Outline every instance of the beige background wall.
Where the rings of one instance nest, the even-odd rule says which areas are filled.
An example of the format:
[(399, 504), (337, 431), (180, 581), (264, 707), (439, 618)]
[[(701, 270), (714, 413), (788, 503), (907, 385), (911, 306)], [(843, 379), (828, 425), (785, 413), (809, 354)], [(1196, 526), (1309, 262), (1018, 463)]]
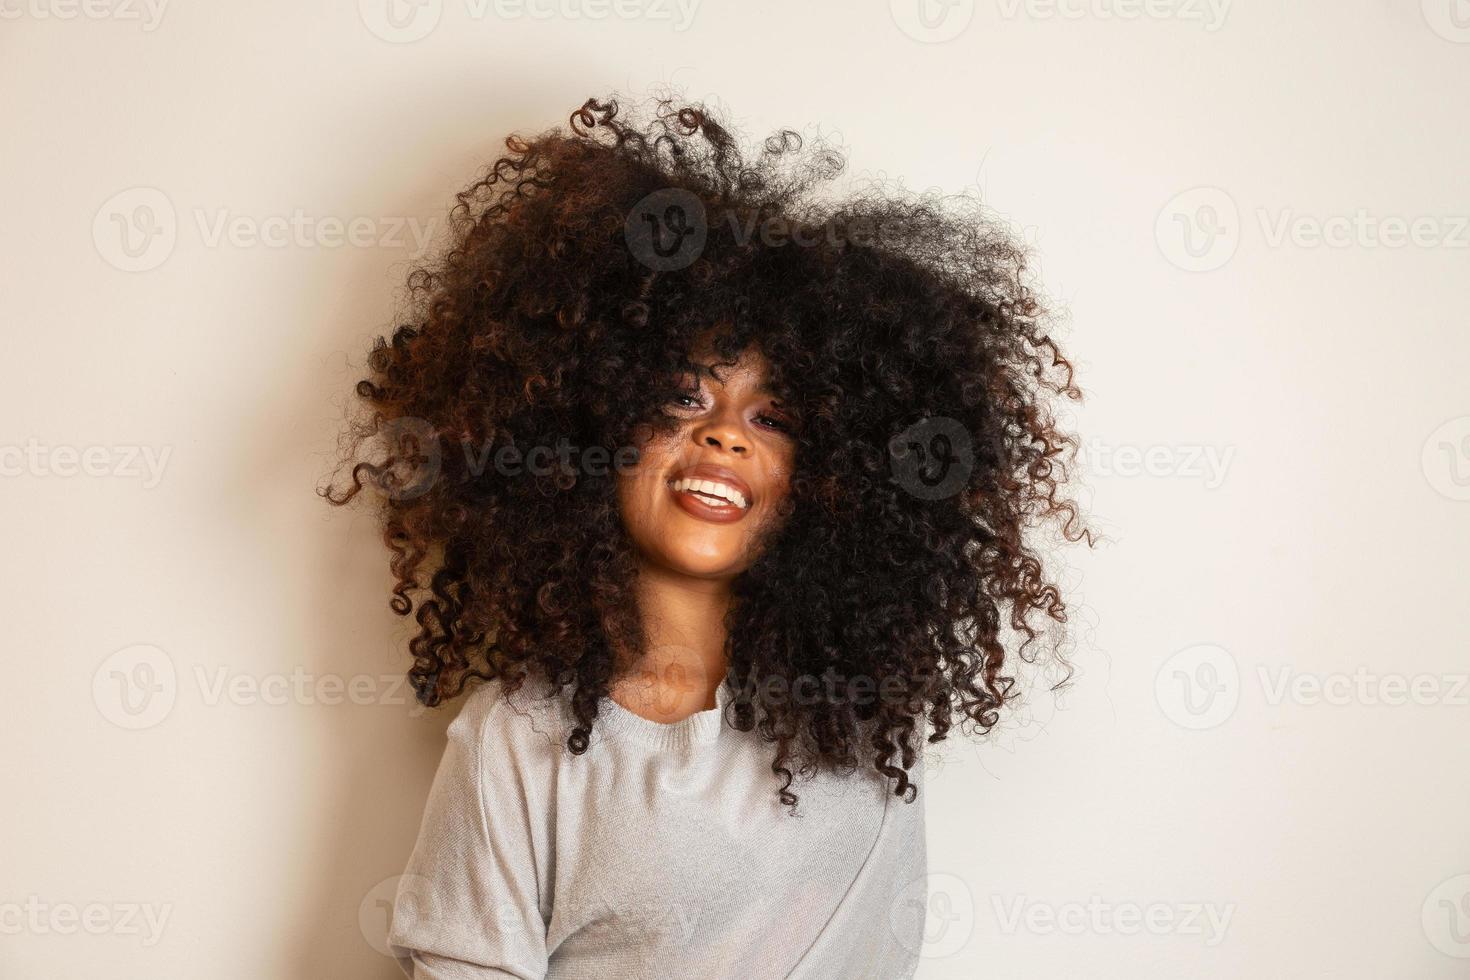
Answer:
[(929, 783), (931, 939), (919, 977), (1462, 977), (1470, 966), (1470, 587), (1470, 341), (1468, 335), (1470, 8), (1463, 0), (1308, 0), (1291, 4), (1189, 0), (988, 0), (777, 3), (654, 0), (398, 3), (0, 0), (0, 253), (4, 285), (0, 399), (4, 687), (0, 732), (0, 977), (358, 978), (396, 975), (381, 949), (385, 899), (410, 847), (447, 718), (421, 716), (398, 681), (405, 630), (385, 606), (387, 573), (368, 517), (330, 511), (313, 496), (368, 337), (384, 326), (416, 240), (507, 131), (551, 126), (589, 95), (672, 83), (724, 104), (752, 138), (780, 125), (820, 124), (850, 145), (852, 172), (903, 176), (913, 188), (980, 189), (1039, 246), (1039, 273), (1070, 319), (1069, 344), (1081, 371), (1093, 518), (1108, 540), (1092, 554), (1069, 552), (1080, 674), (1061, 706), (1044, 700), (985, 747), (956, 744)]

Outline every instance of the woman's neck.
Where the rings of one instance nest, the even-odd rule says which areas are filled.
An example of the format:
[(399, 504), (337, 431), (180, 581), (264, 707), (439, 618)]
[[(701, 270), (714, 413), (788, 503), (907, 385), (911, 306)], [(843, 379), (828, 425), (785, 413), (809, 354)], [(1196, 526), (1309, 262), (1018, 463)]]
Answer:
[(661, 722), (675, 722), (697, 711), (716, 707), (715, 694), (727, 671), (725, 617), (732, 603), (731, 580), (703, 579), (682, 575), (646, 562), (640, 568), (636, 592), (645, 640), (644, 652), (635, 659), (630, 671), (613, 686), (612, 697), (631, 711)]

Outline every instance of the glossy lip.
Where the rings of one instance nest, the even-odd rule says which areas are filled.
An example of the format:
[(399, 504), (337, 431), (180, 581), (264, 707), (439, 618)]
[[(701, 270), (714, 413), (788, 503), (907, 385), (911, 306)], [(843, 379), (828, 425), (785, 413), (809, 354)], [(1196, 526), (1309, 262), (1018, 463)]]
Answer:
[[(714, 523), (730, 523), (740, 520), (754, 507), (755, 497), (749, 485), (730, 468), (714, 464), (701, 463), (678, 470), (669, 476), (666, 483), (679, 506), (696, 518)], [(672, 491), (675, 481), (686, 479), (704, 479), (725, 483), (741, 493), (747, 501), (747, 507), (742, 509), (728, 503), (710, 504), (692, 493)]]

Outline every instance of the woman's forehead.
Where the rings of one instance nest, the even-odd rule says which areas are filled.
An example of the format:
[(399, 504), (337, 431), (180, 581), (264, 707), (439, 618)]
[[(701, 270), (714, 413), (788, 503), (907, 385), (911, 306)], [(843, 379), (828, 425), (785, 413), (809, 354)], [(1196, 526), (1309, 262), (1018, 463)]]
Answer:
[(772, 367), (765, 354), (752, 344), (744, 350), (735, 358), (723, 358), (711, 351), (695, 352), (685, 358), (685, 370), (697, 380), (708, 379), (714, 384), (724, 387), (736, 382), (755, 386), (757, 391), (775, 396), (777, 392), (772, 375)]

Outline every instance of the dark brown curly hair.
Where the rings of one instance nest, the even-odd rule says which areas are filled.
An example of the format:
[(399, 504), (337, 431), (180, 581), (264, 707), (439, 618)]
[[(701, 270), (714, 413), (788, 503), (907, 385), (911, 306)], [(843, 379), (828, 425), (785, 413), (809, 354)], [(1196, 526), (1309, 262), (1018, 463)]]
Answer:
[[(1029, 539), (1036, 524), (1054, 521), (1068, 540), (1091, 539), (1065, 486), (1078, 443), (1057, 425), (1055, 399), (1081, 397), (1025, 274), (1025, 252), (972, 198), (914, 194), (877, 181), (835, 202), (821, 194), (845, 164), (830, 142), (782, 130), (748, 154), (708, 108), (661, 98), (642, 124), (629, 121), (614, 100), (588, 100), (564, 128), (504, 140), (507, 151), (456, 197), (445, 248), (409, 273), (407, 309), (390, 336), (377, 339), (357, 393), (367, 406), (346, 439), (345, 477), (319, 491), (341, 505), (367, 487), (379, 491), (397, 613), (417, 618), (409, 675), (421, 703), (436, 707), (478, 677), (515, 690), (531, 675), (549, 682), (576, 718), (566, 747), (585, 752), (601, 700), (620, 671), (615, 649), (642, 649), (634, 597), (635, 551), (620, 522), (612, 469), (640, 424), (661, 425), (672, 383), (713, 328), (721, 357), (756, 347), (798, 428), (788, 519), (734, 586), (726, 653), (735, 695), (725, 707), (730, 724), (771, 742), (781, 801), (794, 808), (793, 775), (869, 764), (911, 802), (920, 718), (927, 715), (933, 743), (967, 720), (986, 733), (1017, 690), (1005, 645), (1031, 663), (1043, 647), (1066, 668), (1066, 657), (1042, 625), (1065, 623), (1065, 603)], [(764, 698), (756, 689), (831, 674), (882, 680), (881, 697)]]

